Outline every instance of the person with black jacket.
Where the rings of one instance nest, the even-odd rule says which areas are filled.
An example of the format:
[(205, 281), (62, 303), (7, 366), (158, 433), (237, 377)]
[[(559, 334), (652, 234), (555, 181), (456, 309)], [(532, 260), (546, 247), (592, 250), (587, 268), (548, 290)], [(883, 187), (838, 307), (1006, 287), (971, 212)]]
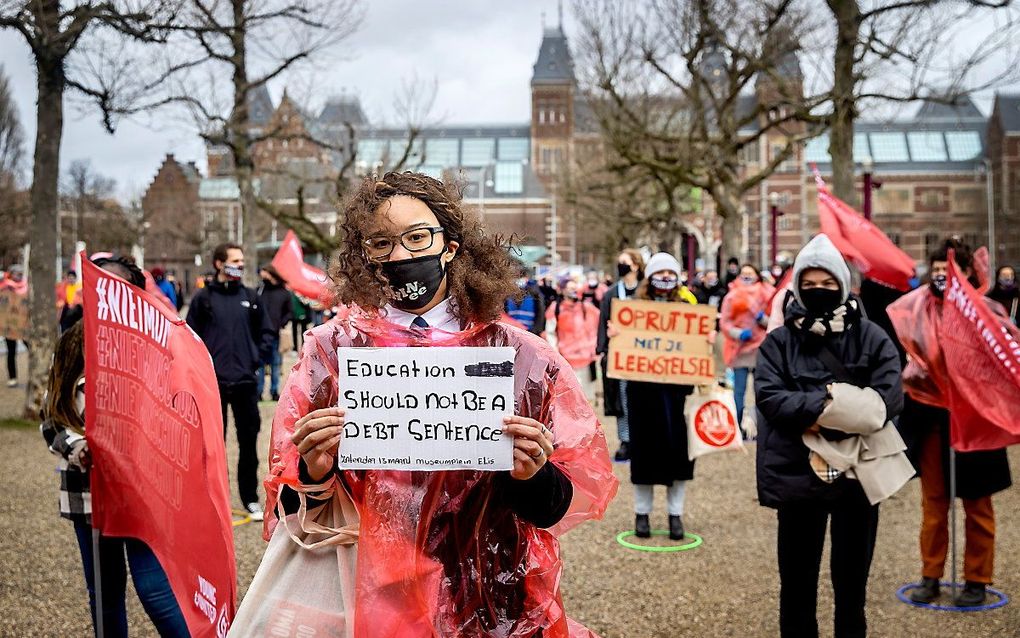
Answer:
[(280, 370), (283, 359), (280, 350), (280, 333), (291, 320), (292, 310), (291, 293), (285, 287), (285, 282), (273, 265), (268, 265), (259, 270), (262, 283), (258, 295), (260, 305), (265, 309), (269, 322), (267, 328), (273, 332), (266, 353), (267, 357), (257, 371), (257, 396), (262, 399), (265, 380), (265, 366), (270, 367), (270, 387), (272, 401), (279, 401)]
[(619, 254), (617, 261), (619, 280), (606, 291), (601, 302), (597, 339), (596, 352), (600, 357), (602, 371), (604, 412), (605, 416), (615, 416), (617, 420), (617, 429), (620, 445), (615, 454), (614, 460), (621, 462), (629, 460), (630, 456), (629, 447), (629, 423), (626, 402), (626, 381), (611, 379), (607, 376), (609, 338), (607, 334), (607, 326), (610, 319), (613, 299), (626, 299), (634, 297), (640, 283), (644, 277), (644, 261), (638, 250), (626, 249)]
[(999, 268), (996, 274), (996, 278), (992, 287), (987, 294), (988, 297), (1003, 306), (1006, 314), (1014, 325), (1017, 325), (1020, 314), (1020, 289), (1017, 285), (1015, 271), (1013, 267), (1006, 265)]
[[(758, 412), (757, 487), (760, 504), (778, 510), (777, 550), (780, 579), (780, 634), (785, 637), (818, 637), (816, 611), (818, 579), (827, 522), (831, 520), (831, 574), (835, 600), (835, 638), (866, 636), (865, 600), (878, 523), (878, 506), (871, 489), (876, 481), (886, 496), (903, 485), (912, 473), (896, 429), (887, 422), (901, 412), (903, 399), (898, 352), (885, 331), (861, 316), (856, 300), (850, 298), (850, 274), (844, 260), (828, 238), (819, 234), (800, 251), (793, 269), (793, 297), (786, 305), (785, 325), (769, 334), (759, 349), (756, 367), (755, 390)], [(834, 467), (830, 458), (815, 451), (845, 447), (860, 449), (852, 437), (867, 434), (891, 442), (893, 478), (886, 476), (887, 464)], [(852, 429), (847, 414), (870, 424), (864, 432)]]
[(257, 439), (261, 424), (258, 403), (256, 373), (270, 348), (273, 334), (272, 325), (254, 290), (244, 286), (241, 281), (244, 271), (244, 253), (239, 245), (227, 243), (215, 247), (212, 258), (216, 273), (207, 286), (199, 290), (192, 299), (186, 322), (204, 342), (212, 357), (220, 393), (224, 432), (226, 438), (228, 405), (233, 411), (239, 448), (237, 475), (240, 498), (253, 520), (262, 521), (263, 513), (258, 496), (258, 470)]

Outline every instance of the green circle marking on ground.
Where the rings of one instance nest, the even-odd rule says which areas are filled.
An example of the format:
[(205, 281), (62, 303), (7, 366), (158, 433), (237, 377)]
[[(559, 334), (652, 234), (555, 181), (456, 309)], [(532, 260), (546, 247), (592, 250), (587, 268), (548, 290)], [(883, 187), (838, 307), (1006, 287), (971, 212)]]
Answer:
[[(617, 542), (621, 545), (630, 549), (641, 551), (660, 553), (664, 553), (684, 551), (696, 548), (702, 544), (703, 540), (701, 536), (688, 532), (685, 534), (685, 538), (693, 538), (691, 542), (682, 545), (658, 546), (641, 545), (627, 541), (628, 537), (634, 536), (635, 532), (632, 530), (627, 530), (619, 533), (616, 537)], [(665, 530), (652, 530), (652, 536), (668, 536), (669, 532)]]

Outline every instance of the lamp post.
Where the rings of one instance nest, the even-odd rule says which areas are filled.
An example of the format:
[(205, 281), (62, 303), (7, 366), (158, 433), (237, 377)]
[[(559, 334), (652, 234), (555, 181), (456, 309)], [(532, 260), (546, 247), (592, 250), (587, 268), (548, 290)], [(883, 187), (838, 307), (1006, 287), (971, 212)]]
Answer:
[(995, 221), (993, 194), (994, 190), (992, 164), (991, 159), (985, 158), (983, 166), (985, 175), (986, 183), (987, 215), (988, 240), (989, 258), (989, 272), (994, 278), (997, 268), (997, 251)]
[(487, 179), (488, 165), (480, 167), (478, 182), (479, 198), (479, 206), (480, 212), (484, 217), (485, 211), (485, 188), (494, 186), (494, 181), (490, 179)]
[(881, 182), (875, 180), (873, 175), (874, 167), (873, 159), (869, 156), (865, 156), (861, 162), (863, 183), (862, 204), (864, 218), (870, 221), (872, 217), (872, 193), (881, 187)]
[(778, 218), (785, 214), (778, 209), (779, 199), (779, 194), (775, 192), (769, 193), (770, 210), (771, 232), (771, 262), (767, 264), (763, 264), (764, 267), (768, 267), (773, 263), (775, 263), (778, 251)]

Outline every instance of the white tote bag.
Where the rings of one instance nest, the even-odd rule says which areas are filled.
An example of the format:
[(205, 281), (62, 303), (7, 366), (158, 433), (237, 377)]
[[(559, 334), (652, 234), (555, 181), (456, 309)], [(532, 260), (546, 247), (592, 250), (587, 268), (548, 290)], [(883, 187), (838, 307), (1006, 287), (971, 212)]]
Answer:
[(688, 432), (688, 456), (692, 460), (709, 453), (738, 449), (743, 450), (742, 436), (736, 420), (736, 408), (732, 390), (713, 386), (707, 389), (700, 387), (687, 397), (684, 411)]
[[(297, 513), (286, 516), (281, 504), (277, 509), (280, 519), (253, 580), (227, 634), (232, 637), (313, 638), (352, 638), (354, 633), (355, 573), (359, 517), (350, 498), (334, 478), (322, 486), (301, 486), (307, 493), (299, 492), (301, 507)], [(314, 497), (309, 493), (318, 490)]]

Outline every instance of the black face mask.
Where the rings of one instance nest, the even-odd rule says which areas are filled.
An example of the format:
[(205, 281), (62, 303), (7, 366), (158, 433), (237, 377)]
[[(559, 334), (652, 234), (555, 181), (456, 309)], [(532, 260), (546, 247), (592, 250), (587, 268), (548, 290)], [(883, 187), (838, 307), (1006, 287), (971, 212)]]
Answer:
[(816, 317), (820, 317), (833, 312), (841, 303), (842, 294), (840, 290), (833, 290), (822, 288), (812, 288), (810, 289), (800, 289), (800, 296), (806, 310), (812, 315)]
[(394, 307), (404, 310), (417, 310), (429, 304), (437, 293), (446, 275), (444, 266), (441, 259), (446, 252), (445, 247), (442, 253), (398, 261), (382, 262), (381, 267), (390, 284), (394, 297), (391, 302)]
[(627, 275), (632, 271), (632, 266), (628, 264), (619, 263), (617, 264), (618, 270), (618, 274), (621, 278)]
[(931, 292), (936, 296), (942, 298), (947, 286), (947, 275), (936, 275), (931, 278), (929, 285)]

